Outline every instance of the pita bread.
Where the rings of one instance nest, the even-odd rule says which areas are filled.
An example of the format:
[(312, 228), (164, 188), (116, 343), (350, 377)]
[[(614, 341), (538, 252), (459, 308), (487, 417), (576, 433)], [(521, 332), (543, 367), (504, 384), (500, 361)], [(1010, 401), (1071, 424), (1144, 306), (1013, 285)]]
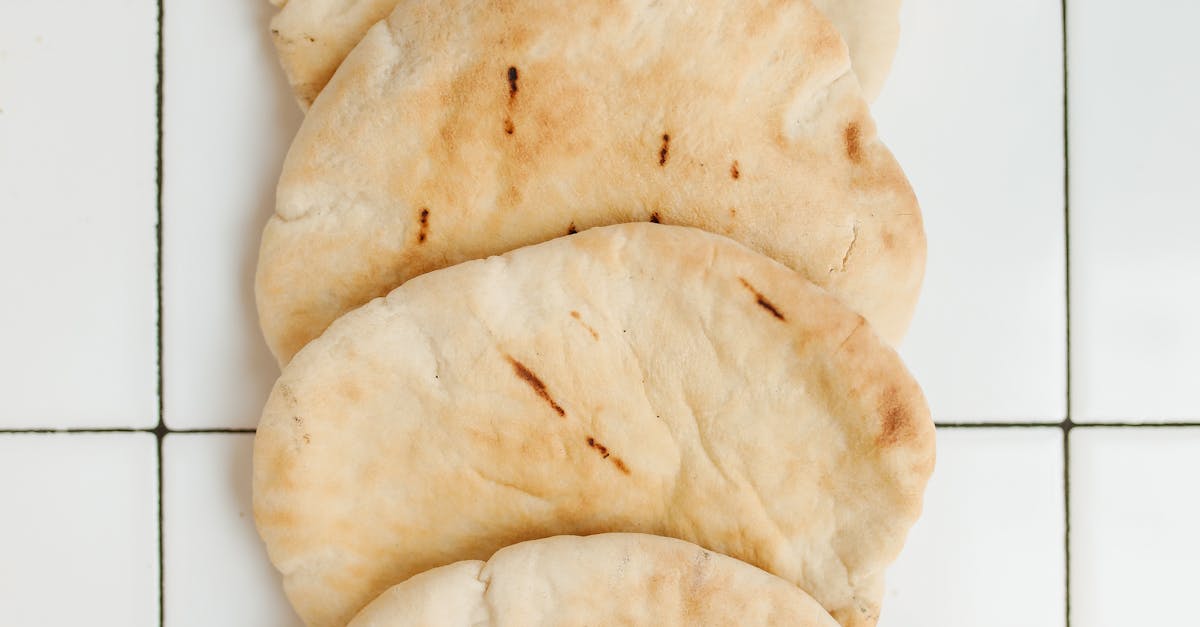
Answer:
[(310, 626), (340, 625), (386, 588), (428, 569), (466, 559), (485, 559), (504, 546), (545, 536), (623, 531), (676, 537), (745, 561), (800, 585), (846, 626), (872, 625), (878, 612), (885, 567), (895, 558), (918, 512), (933, 460), (934, 430), (921, 392), (900, 361), (863, 320), (794, 272), (726, 238), (685, 227), (629, 224), (597, 229), (425, 275), (341, 318), (286, 366), (268, 401), (255, 439), (254, 500), (257, 525), (294, 607)]
[(899, 41), (900, 32), (899, 17), (901, 0), (812, 0), (815, 4), (837, 28), (845, 42), (864, 96), (868, 102), (874, 102), (881, 92), (889, 74)]
[[(397, 0), (271, 0), (281, 10), (272, 20), (271, 31), (281, 62), (299, 104), (306, 111), (348, 54), (374, 24), (384, 19), (399, 4)], [(814, 0), (814, 4), (825, 13), (846, 41), (854, 68), (868, 100), (873, 101), (880, 91), (889, 71), (899, 37), (899, 0)]]
[(837, 627), (837, 623), (809, 595), (788, 582), (742, 562), (675, 539), (639, 534), (605, 534), (588, 537), (563, 536), (528, 542), (503, 549), (486, 561), (465, 561), (427, 571), (389, 589), (357, 615), (348, 627), (471, 627), (482, 626), (559, 627), (589, 625), (662, 627), (708, 625), (787, 625), (795, 627)]
[(367, 34), (306, 118), (286, 160), (278, 188), (276, 213), (263, 234), (257, 280), (258, 309), (268, 344), (282, 364), (340, 315), (424, 272), (532, 244), (589, 227), (633, 221), (661, 221), (725, 234), (785, 264), (837, 294), (891, 342), (899, 341), (911, 317), (923, 275), (925, 243), (919, 208), (901, 169), (879, 141), (837, 33), (807, 0), (764, 3), (754, 0), (624, 0), (566, 3), (526, 0), (409, 0)]

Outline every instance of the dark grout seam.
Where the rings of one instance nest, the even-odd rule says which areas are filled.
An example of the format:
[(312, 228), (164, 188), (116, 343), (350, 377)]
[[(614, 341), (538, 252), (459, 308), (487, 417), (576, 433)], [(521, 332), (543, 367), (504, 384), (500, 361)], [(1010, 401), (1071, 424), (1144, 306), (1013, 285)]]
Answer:
[(1028, 422), (935, 422), (936, 427), (940, 429), (980, 429), (1003, 428), (1060, 428), (1060, 422), (1044, 422), (1030, 421)]
[(1064, 607), (1064, 627), (1071, 627), (1071, 564), (1070, 435), (1073, 428), (1071, 339), (1071, 302), (1070, 177), (1069, 78), (1068, 39), (1068, 0), (1060, 0), (1061, 18), (1062, 107), (1063, 177), (1064, 258), (1065, 316), (1065, 392), (1066, 412), (1061, 426), (1063, 438), (1063, 472), (1064, 558), (1065, 562), (1064, 577), (1065, 596)]
[(156, 214), (157, 218), (155, 230), (156, 242), (156, 339), (158, 422), (153, 432), (156, 436), (157, 466), (158, 577), (159, 625), (165, 627), (165, 605), (164, 500), (163, 443), (167, 430), (164, 419), (163, 332), (163, 189), (164, 172), (163, 168), (164, 58), (164, 0), (157, 0), (156, 99)]

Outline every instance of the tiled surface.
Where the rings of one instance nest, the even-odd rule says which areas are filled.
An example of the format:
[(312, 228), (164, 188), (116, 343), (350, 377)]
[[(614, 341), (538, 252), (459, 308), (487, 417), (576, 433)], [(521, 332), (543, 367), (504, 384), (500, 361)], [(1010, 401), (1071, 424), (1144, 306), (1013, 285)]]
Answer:
[(1091, 428), (1074, 430), (1071, 435), (1071, 502), (1073, 518), (1071, 539), (1073, 624), (1077, 627), (1124, 627), (1132, 625), (1200, 625), (1194, 606), (1200, 560), (1200, 492), (1200, 428), (1120, 429)]
[(0, 385), (4, 398), (0, 428), (141, 427), (156, 424), (155, 179), (156, 6), (153, 0), (86, 1), (6, 0), (0, 3), (0, 269)]
[[(260, 227), (270, 213), (275, 175), (299, 115), (284, 86), (265, 31), (270, 5), (238, 0), (113, 0), (105, 2), (9, 0), (0, 4), (0, 295), (0, 504), (0, 625), (159, 625), (159, 564), (163, 567), (166, 625), (297, 625), (253, 530), (249, 506), (250, 434), (167, 434), (162, 445), (163, 555), (158, 553), (156, 442), (152, 433), (3, 434), (14, 428), (151, 427), (157, 421), (155, 360), (163, 359), (164, 420), (171, 429), (252, 428), (275, 369), (254, 324), (252, 278)], [(1058, 421), (1067, 413), (1061, 2), (906, 0), (897, 67), (875, 109), (881, 132), (914, 182), (925, 211), (930, 256), (925, 294), (904, 351), (942, 423)], [(1197, 401), (1200, 297), (1196, 162), (1200, 93), (1193, 80), (1200, 51), (1190, 27), (1200, 15), (1194, 3), (1153, 0), (1135, 7), (1112, 0), (1069, 0), (1072, 420), (1200, 421)], [(1066, 558), (1062, 430), (1008, 426), (940, 429), (938, 466), (924, 512), (889, 580), (882, 627), (1064, 626)], [(1198, 558), (1200, 426), (1181, 429), (1073, 429), (1070, 438), (1072, 627), (1186, 623)], [(155, 256), (155, 15), (160, 5), (164, 15), (162, 344), (156, 352)]]
[(164, 418), (173, 429), (224, 428), (254, 428), (265, 396), (278, 371), (259, 333), (253, 297), (253, 278), (261, 229), (273, 209), (275, 181), (285, 152), (301, 116), (284, 83), (267, 30), (267, 18), (275, 10), (268, 2), (239, 0), (167, 0), (164, 13), (164, 131), (163, 248)]
[(1063, 459), (1062, 433), (1058, 428), (1028, 429), (999, 428), (939, 430), (937, 467), (928, 488), (924, 514), (910, 534), (906, 548), (890, 572), (880, 627), (1013, 627), (1062, 627), (1065, 623), (1065, 587)]
[(0, 435), (0, 580), (0, 625), (28, 627), (58, 627), (66, 625), (93, 625), (143, 627), (158, 625), (158, 565), (156, 445), (153, 434)]
[(1200, 248), (1195, 234), (1200, 230), (1200, 180), (1196, 147), (1200, 142), (1200, 38), (1195, 37), (1195, 25), (1200, 19), (1200, 3), (1175, 0), (1149, 0), (1132, 5), (1112, 1), (1072, 0), (1067, 3), (1070, 70), (1071, 195), (1073, 411), (1079, 421), (1200, 421), (1200, 359)]
[(169, 627), (204, 627), (219, 625), (226, 627), (300, 627), (300, 623), (283, 596), (279, 576), (266, 559), (265, 550), (254, 529), (251, 501), (251, 456), (253, 436), (249, 434), (170, 434), (165, 438), (163, 451), (164, 523), (165, 624)]
[(928, 262), (925, 287), (912, 328), (902, 350), (930, 397), (936, 418), (944, 422), (1009, 421), (1061, 421), (1065, 415), (1066, 355), (1062, 45), (1060, 3), (1041, 0), (994, 2), (951, 0), (908, 0), (903, 4), (901, 41), (893, 72), (874, 110), (880, 133), (906, 171), (922, 204), (928, 239)]
[[(1065, 579), (1062, 438), (1059, 428), (1038, 429), (951, 429), (938, 432), (939, 461), (927, 494), (925, 510), (890, 578), (881, 627), (919, 627), (941, 625), (1061, 627), (1065, 620)], [(279, 590), (279, 582), (254, 531), (250, 510), (250, 462), (252, 438), (249, 434), (168, 434), (164, 444), (166, 624), (171, 627), (194, 625), (298, 625)]]

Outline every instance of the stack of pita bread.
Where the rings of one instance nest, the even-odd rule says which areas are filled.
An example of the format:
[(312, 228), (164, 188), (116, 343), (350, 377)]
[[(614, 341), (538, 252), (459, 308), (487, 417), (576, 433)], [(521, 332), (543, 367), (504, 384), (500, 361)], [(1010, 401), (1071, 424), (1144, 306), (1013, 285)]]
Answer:
[(923, 279), (925, 244), (919, 206), (899, 166), (877, 138), (866, 101), (879, 91), (896, 43), (898, 0), (292, 0), (282, 5), (272, 27), (284, 67), (307, 116), (288, 154), (277, 190), (277, 208), (263, 234), (257, 277), (257, 303), (264, 335), (283, 369), (263, 412), (253, 452), (255, 521), (295, 609), (309, 626), (635, 625), (766, 624), (867, 627), (878, 620), (885, 573), (918, 515), (934, 457), (933, 425), (920, 389), (891, 347), (904, 335)]

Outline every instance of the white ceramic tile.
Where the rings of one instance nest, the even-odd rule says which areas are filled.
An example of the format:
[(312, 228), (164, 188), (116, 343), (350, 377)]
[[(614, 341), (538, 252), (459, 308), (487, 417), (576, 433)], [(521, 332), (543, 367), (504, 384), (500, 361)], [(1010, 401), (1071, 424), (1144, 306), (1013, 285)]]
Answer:
[(1068, 1), (1070, 81), (1072, 324), (1072, 403), (1076, 421), (1200, 421), (1200, 359), (1200, 250), (1195, 233), (1200, 230), (1200, 180), (1196, 147), (1200, 142), (1200, 64), (1200, 41), (1194, 27), (1200, 19), (1200, 3), (1177, 0), (1150, 0), (1133, 5), (1112, 1)]
[(1200, 428), (1129, 429), (1091, 428), (1071, 432), (1071, 519), (1072, 619), (1073, 627), (1126, 627), (1132, 625), (1194, 625), (1198, 623), (1193, 601), (1198, 583), (1197, 566), (1200, 561), (1200, 490), (1196, 487), (1200, 472)]
[(254, 528), (251, 505), (251, 456), (253, 436), (248, 434), (170, 434), (164, 441), (164, 499), (165, 621), (166, 627), (207, 627), (213, 625), (233, 627), (299, 627), (300, 623), (283, 596), (280, 577), (267, 560), (265, 549)]
[(65, 625), (102, 625), (147, 627), (159, 625), (156, 445), (153, 434), (0, 435), (0, 494), (4, 501), (0, 514), (0, 625), (28, 627), (57, 627)]
[(907, 172), (922, 204), (928, 239), (928, 263), (924, 293), (902, 351), (927, 392), (938, 421), (1059, 421), (1065, 416), (1065, 296), (1061, 15), (1058, 1), (904, 0), (901, 40), (892, 75), (874, 109), (881, 136)]
[(164, 410), (166, 423), (173, 428), (254, 427), (269, 387), (278, 371), (259, 333), (253, 298), (253, 278), (261, 229), (273, 209), (275, 180), (287, 147), (301, 116), (284, 83), (268, 33), (267, 19), (275, 10), (268, 2), (239, 0), (167, 0), (165, 8), (164, 217)]
[(0, 268), (0, 380), (4, 380), (4, 409), (0, 411), (0, 428), (143, 427), (157, 423), (155, 183), (156, 143), (156, 6), (154, 0), (58, 0), (6, 0), (0, 3)]
[(937, 468), (928, 488), (924, 514), (910, 534), (905, 550), (890, 572), (880, 627), (1013, 627), (1062, 627), (1065, 623), (1065, 563), (1062, 435), (1059, 429), (974, 429), (939, 430)]

